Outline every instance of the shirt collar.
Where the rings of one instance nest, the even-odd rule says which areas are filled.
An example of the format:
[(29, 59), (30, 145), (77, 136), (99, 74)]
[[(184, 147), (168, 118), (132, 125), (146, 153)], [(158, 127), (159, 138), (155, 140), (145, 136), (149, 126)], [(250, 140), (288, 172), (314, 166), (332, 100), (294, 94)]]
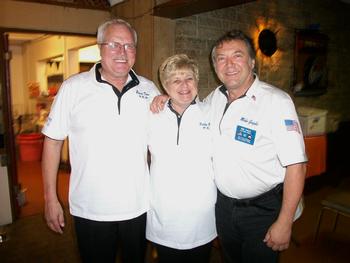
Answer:
[[(250, 98), (254, 101), (256, 101), (259, 89), (258, 88), (259, 79), (257, 75), (255, 73), (254, 75), (254, 80), (251, 86), (247, 89), (245, 93), (243, 94), (238, 98), (236, 99), (240, 99), (245, 97)], [(226, 85), (223, 85), (219, 87), (220, 92), (228, 99), (228, 92), (226, 87), (224, 86)]]
[[(139, 81), (137, 76), (133, 70), (130, 70), (128, 76), (127, 80), (124, 86), (124, 87), (129, 85), (129, 83), (133, 85), (131, 86), (135, 86), (139, 84)], [(96, 81), (102, 83), (107, 83), (113, 86), (113, 85), (104, 79), (101, 74), (100, 70), (102, 67), (101, 63), (97, 63), (95, 66), (95, 71)], [(133, 83), (130, 83), (131, 82)]]
[[(171, 99), (168, 99), (167, 104), (167, 105), (170, 110), (178, 115), (179, 115), (172, 106), (171, 101)], [(196, 104), (198, 99), (198, 97), (197, 95), (186, 109), (192, 105)]]
[(246, 96), (254, 101), (256, 101), (258, 99), (259, 93), (259, 83), (260, 81), (257, 75), (255, 73), (254, 76), (254, 81), (250, 87), (246, 92)]

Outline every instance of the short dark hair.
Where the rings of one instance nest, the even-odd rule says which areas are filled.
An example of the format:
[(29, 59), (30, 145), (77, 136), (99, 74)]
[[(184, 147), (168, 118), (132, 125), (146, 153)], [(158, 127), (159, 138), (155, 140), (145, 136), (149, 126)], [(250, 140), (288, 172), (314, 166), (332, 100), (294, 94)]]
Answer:
[(232, 30), (227, 32), (218, 39), (217, 40), (214, 45), (212, 49), (211, 54), (212, 61), (215, 65), (215, 55), (216, 48), (217, 48), (223, 44), (224, 42), (228, 42), (234, 40), (239, 40), (243, 41), (246, 45), (248, 50), (249, 55), (251, 59), (255, 59), (256, 56), (254, 46), (251, 38), (249, 37), (240, 30)]

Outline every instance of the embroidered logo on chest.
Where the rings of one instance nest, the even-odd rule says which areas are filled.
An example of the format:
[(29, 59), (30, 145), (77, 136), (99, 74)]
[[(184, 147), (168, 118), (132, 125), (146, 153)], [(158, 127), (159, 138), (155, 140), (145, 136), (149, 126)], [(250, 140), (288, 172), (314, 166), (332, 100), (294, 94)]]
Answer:
[(199, 122), (199, 126), (203, 128), (201, 129), (208, 129), (209, 131), (210, 127), (210, 122)]
[(258, 126), (258, 121), (246, 118), (247, 117), (241, 117), (240, 120), (241, 121), (248, 124), (249, 125)]
[(150, 95), (150, 94), (144, 91), (142, 91), (136, 90), (136, 94), (141, 98), (144, 99), (148, 99)]

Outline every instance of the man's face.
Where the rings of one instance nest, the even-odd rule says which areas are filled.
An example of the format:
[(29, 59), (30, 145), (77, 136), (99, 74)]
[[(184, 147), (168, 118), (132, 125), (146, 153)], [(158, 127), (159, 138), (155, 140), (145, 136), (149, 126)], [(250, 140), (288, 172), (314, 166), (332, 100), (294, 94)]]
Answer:
[(111, 25), (106, 29), (103, 42), (105, 43), (112, 42), (116, 42), (122, 44), (113, 48), (107, 45), (101, 45), (100, 52), (101, 56), (101, 60), (103, 75), (107, 80), (111, 81), (120, 79), (125, 80), (128, 76), (129, 71), (133, 66), (135, 62), (136, 53), (136, 49), (125, 49), (123, 45), (128, 44), (135, 45), (132, 33), (129, 30), (126, 26), (122, 25)]
[(241, 89), (249, 88), (254, 78), (253, 73), (253, 69), (255, 64), (255, 60), (250, 58), (246, 44), (241, 40), (232, 40), (224, 42), (221, 46), (216, 47), (214, 65), (216, 73), (218, 77), (228, 90)]
[(182, 69), (180, 70), (176, 70), (169, 78), (166, 82), (166, 86), (165, 88), (171, 100), (173, 106), (176, 111), (180, 113), (189, 106), (194, 99), (197, 95), (198, 91), (198, 83), (192, 71), (188, 69)]

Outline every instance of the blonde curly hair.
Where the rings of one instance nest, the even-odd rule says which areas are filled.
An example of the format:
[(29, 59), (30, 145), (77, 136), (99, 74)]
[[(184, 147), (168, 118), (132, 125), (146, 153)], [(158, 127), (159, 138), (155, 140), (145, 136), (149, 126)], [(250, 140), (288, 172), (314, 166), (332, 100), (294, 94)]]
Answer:
[(191, 59), (185, 54), (177, 54), (167, 58), (161, 65), (159, 68), (159, 76), (162, 86), (165, 88), (170, 77), (177, 71), (183, 69), (187, 69), (192, 71), (195, 79), (198, 83), (199, 79), (199, 71), (197, 62), (195, 60)]

